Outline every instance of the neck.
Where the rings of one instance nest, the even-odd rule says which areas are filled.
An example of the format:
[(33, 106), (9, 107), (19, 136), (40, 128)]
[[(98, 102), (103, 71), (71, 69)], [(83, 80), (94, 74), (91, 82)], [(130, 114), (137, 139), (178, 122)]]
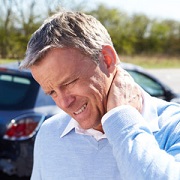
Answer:
[(99, 124), (99, 125), (93, 128), (94, 129), (103, 133), (104, 133), (102, 126), (102, 124)]

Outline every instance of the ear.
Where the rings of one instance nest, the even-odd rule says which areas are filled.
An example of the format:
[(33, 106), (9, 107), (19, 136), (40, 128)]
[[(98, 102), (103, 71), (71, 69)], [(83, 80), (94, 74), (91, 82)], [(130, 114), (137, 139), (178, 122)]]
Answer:
[(106, 46), (103, 46), (102, 50), (102, 54), (104, 58), (104, 61), (108, 69), (111, 67), (114, 67), (117, 61), (117, 58), (116, 53), (114, 49), (114, 48), (109, 45), (104, 45)]

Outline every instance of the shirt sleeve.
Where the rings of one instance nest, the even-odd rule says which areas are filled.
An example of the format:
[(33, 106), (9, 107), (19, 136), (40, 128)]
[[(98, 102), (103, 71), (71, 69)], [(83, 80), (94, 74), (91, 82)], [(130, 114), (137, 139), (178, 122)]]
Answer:
[[(164, 149), (160, 149), (159, 145), (153, 134), (148, 127), (148, 125), (139, 112), (135, 108), (125, 105), (127, 106), (121, 106), (114, 109), (112, 114), (112, 112), (105, 115), (102, 120), (103, 128), (106, 135), (112, 147), (114, 156), (117, 162), (120, 173), (124, 179), (133, 180), (135, 179), (142, 180), (146, 179), (151, 180), (157, 179), (160, 180), (180, 180), (180, 159), (176, 158), (172, 155), (168, 154)], [(180, 138), (176, 138), (179, 139), (173, 146), (176, 146), (176, 152), (178, 151), (180, 155)]]

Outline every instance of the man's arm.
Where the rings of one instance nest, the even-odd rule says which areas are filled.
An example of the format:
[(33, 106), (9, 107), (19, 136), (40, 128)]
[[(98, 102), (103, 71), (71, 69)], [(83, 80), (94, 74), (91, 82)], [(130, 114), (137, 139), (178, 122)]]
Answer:
[[(124, 179), (133, 180), (135, 179), (142, 180), (146, 179), (151, 180), (157, 179), (168, 180), (180, 180), (180, 160), (169, 154), (165, 151), (160, 149), (158, 144), (154, 136), (151, 132), (146, 123), (139, 112), (134, 108), (130, 106), (122, 106), (111, 110), (115, 112), (111, 116), (107, 118), (103, 125), (103, 128), (108, 139), (113, 148), (113, 152), (118, 164), (119, 170), (122, 175)], [(179, 140), (173, 145), (177, 147), (175, 150), (179, 149), (180, 153), (180, 137)], [(177, 137), (179, 134), (177, 132)]]
[[(165, 179), (180, 180), (180, 159), (176, 158), (179, 157), (176, 152), (180, 152), (180, 137), (178, 137), (180, 133), (176, 132), (175, 134), (177, 141), (173, 144), (176, 157), (161, 149), (160, 148), (158, 143), (145, 120), (142, 116), (141, 113), (143, 105), (143, 102), (140, 90), (136, 86), (133, 80), (130, 79), (126, 73), (125, 77), (120, 73), (124, 72), (120, 69), (118, 69), (110, 90), (109, 95), (107, 107), (110, 112), (106, 114), (103, 118), (103, 128), (106, 135), (109, 141), (112, 146), (114, 155), (117, 161), (120, 173), (122, 173), (122, 177), (125, 179), (139, 179), (146, 179), (151, 180), (158, 179), (167, 180)], [(173, 154), (173, 146), (172, 149), (171, 154)], [(122, 82), (127, 79), (129, 81)], [(126, 92), (130, 90), (130, 93)]]

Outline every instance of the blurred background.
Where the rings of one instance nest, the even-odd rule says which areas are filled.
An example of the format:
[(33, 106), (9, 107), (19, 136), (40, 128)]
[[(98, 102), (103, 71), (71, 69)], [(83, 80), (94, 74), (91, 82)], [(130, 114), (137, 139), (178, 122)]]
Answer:
[(63, 7), (64, 8), (74, 10), (79, 10), (91, 14), (101, 21), (103, 25), (107, 28), (112, 38), (115, 47), (120, 56), (123, 61), (130, 62), (149, 68), (153, 67), (157, 68), (162, 67), (180, 67), (180, 13), (179, 9), (180, 5), (180, 1), (176, 0), (150, 0), (152, 1), (144, 0), (110, 0), (51, 0), (0, 0), (0, 57), (1, 63), (8, 60), (19, 60), (23, 59), (27, 44), (28, 41), (31, 35), (41, 24), (46, 18)]
[(121, 66), (130, 73), (136, 82), (146, 91), (151, 95), (165, 100), (180, 103), (180, 4), (180, 0), (82, 0), (0, 0), (0, 180), (29, 180), (32, 168), (33, 160), (33, 151), (34, 141), (39, 128), (44, 121), (60, 111), (59, 110), (50, 97), (46, 95), (32, 77), (30, 72), (20, 71), (18, 63), (24, 58), (27, 44), (32, 34), (43, 22), (48, 17), (63, 8), (71, 10), (81, 11), (94, 16), (106, 27), (112, 39), (115, 48), (122, 62)]
[(46, 18), (62, 8), (84, 12), (92, 15), (99, 19), (109, 32), (111, 36), (114, 46), (120, 57), (121, 61), (136, 64), (148, 69), (158, 69), (158, 71), (150, 71), (156, 76), (172, 86), (176, 92), (180, 92), (180, 87), (177, 85), (180, 84), (180, 78), (176, 73), (180, 74), (180, 70), (164, 72), (159, 71), (159, 68), (167, 68), (165, 69), (174, 68), (180, 68), (180, 12), (179, 10), (180, 4), (179, 0), (129, 0), (48, 0), (0, 0), (0, 64), (10, 62), (14, 60), (23, 60), (27, 44), (32, 34), (42, 23)]

